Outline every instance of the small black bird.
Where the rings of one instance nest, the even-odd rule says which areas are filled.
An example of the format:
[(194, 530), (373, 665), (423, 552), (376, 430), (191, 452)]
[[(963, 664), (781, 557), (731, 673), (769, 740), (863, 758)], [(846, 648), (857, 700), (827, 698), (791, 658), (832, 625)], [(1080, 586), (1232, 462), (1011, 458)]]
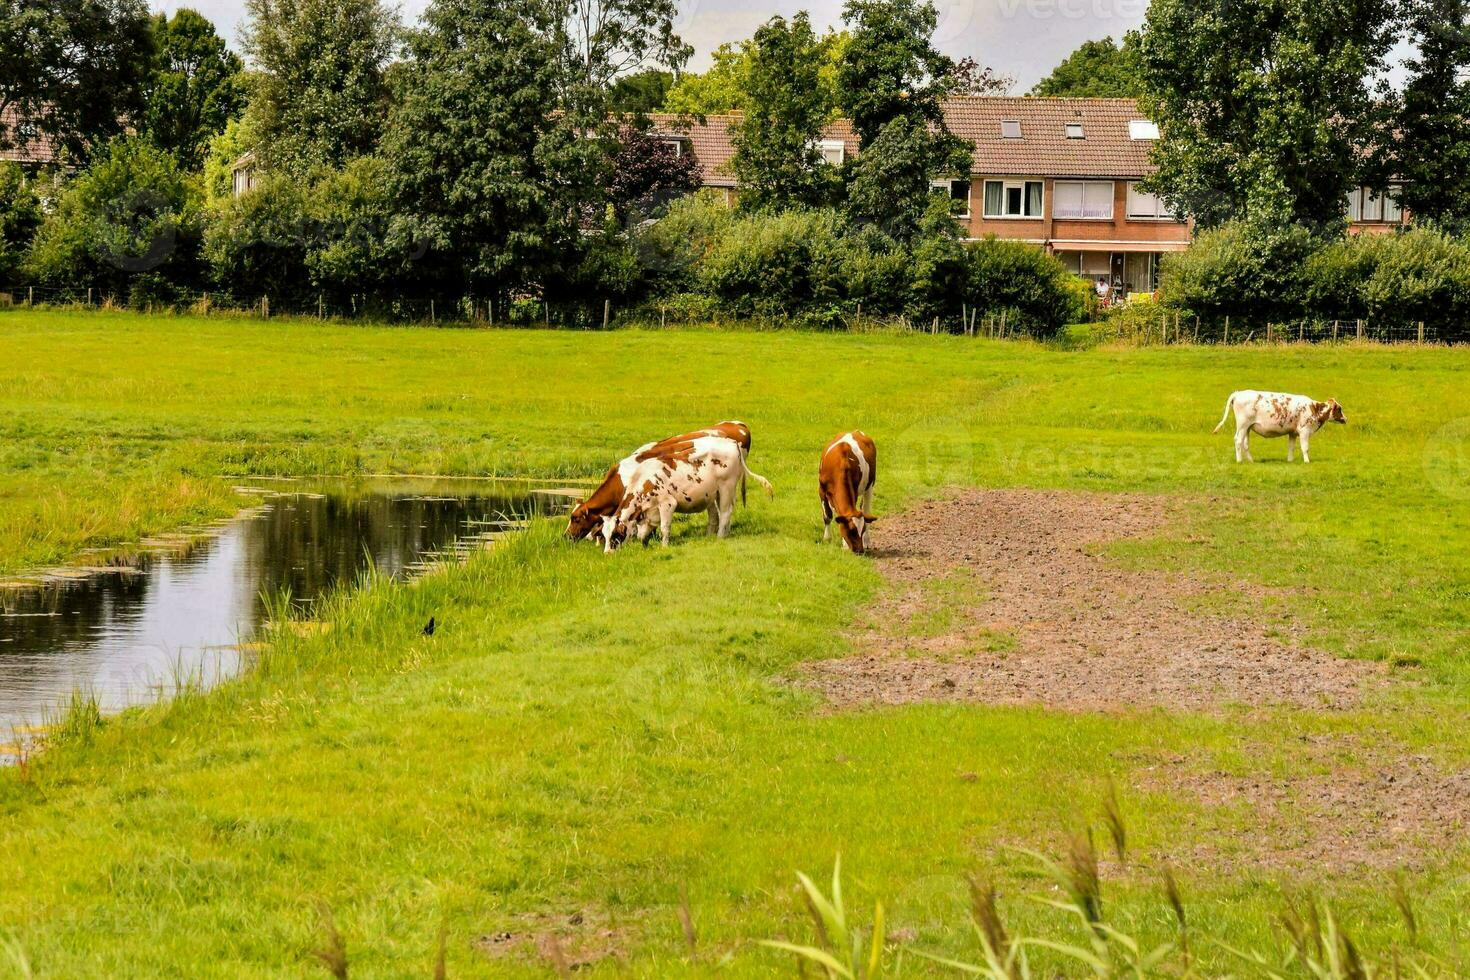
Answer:
[(434, 635), (436, 627), (435, 618), (431, 616), (428, 622), (424, 627), (421, 634), (425, 636), (430, 636)]

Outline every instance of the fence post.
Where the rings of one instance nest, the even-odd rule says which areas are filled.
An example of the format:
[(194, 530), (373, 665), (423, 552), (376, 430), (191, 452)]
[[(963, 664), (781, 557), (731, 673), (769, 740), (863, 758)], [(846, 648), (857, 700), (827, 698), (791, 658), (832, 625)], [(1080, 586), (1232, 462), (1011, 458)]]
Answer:
[(1223, 345), (1228, 345), (1229, 341), (1229, 337), (1230, 319), (1229, 315), (1226, 315), (1225, 319)]
[(324, 319), (324, 298), (323, 294), (319, 293), (318, 313), (319, 319)]
[(1356, 337), (1360, 340), (1364, 334), (1364, 324), (1362, 319), (1356, 319)]
[(87, 305), (90, 307), (93, 303), (93, 288), (89, 286), (88, 290), (88, 294)]
[(1419, 321), (1417, 325), (1417, 340), (1420, 345), (1423, 345), (1425, 341), (1425, 325), (1424, 321)]
[(1339, 330), (1339, 321), (1334, 318), (1333, 325), (1333, 329), (1332, 338), (1335, 342), (1338, 338)]
[(610, 299), (605, 299), (604, 303), (603, 320), (602, 326), (604, 330), (608, 329), (610, 318), (610, 307), (611, 303)]
[(27, 307), (33, 306), (33, 286), (27, 286)]
[(262, 296), (262, 309), (264, 318), (269, 318), (270, 316), (269, 302), (267, 296)]
[(1274, 339), (1273, 335), (1274, 331), (1274, 326), (1272, 322), (1268, 321), (1266, 332), (1266, 339), (1268, 343), (1272, 343)]

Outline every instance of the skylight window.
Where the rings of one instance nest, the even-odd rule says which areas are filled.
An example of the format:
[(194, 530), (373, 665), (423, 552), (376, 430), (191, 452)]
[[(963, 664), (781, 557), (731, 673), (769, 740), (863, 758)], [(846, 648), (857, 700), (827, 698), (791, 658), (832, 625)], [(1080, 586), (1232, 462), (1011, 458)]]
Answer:
[(1130, 139), (1137, 140), (1158, 140), (1160, 135), (1157, 124), (1149, 120), (1130, 120), (1128, 125)]
[(1020, 122), (1017, 120), (1006, 120), (1001, 122), (1001, 134), (1004, 139), (1020, 139), (1022, 135)]
[(1065, 126), (1065, 134), (1067, 139), (1085, 139), (1084, 129), (1081, 123), (1067, 123)]

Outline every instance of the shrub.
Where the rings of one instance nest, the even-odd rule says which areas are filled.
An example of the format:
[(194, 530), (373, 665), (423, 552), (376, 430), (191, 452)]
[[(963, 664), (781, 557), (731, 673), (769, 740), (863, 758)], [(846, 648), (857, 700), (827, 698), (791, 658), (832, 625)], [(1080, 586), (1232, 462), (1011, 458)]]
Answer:
[(0, 162), (0, 285), (10, 285), (19, 273), (24, 256), (43, 219), (40, 200), (23, 170), (15, 163)]
[(172, 156), (139, 138), (115, 139), (88, 169), (63, 190), (55, 212), (46, 218), (38, 232), (27, 263), (32, 274), (43, 283), (61, 286), (100, 288), (103, 293), (160, 299), (172, 286), (197, 284), (202, 276), (198, 251), (201, 220), (198, 189), (180, 169)]
[(1039, 337), (1054, 337), (1065, 325), (1081, 317), (1084, 312), (1072, 276), (1057, 258), (1028, 243), (987, 238), (967, 245), (969, 271), (964, 297), (970, 308), (992, 317), (1004, 314), (1009, 322)]
[(295, 182), (282, 176), (264, 177), (254, 190), (224, 204), (217, 212), (205, 235), (204, 250), (217, 286), (232, 293), (237, 302), (252, 303), (267, 295), (279, 308), (305, 305), (313, 296), (306, 261), (310, 231), (307, 220), (307, 191)]
[(1464, 338), (1470, 314), (1470, 244), (1437, 231), (1417, 229), (1386, 238), (1376, 251), (1378, 261), (1362, 287), (1363, 302), (1371, 319), (1393, 325), (1405, 326), (1421, 321), (1434, 325), (1442, 336)]
[(1303, 286), (1305, 306), (1310, 315), (1326, 319), (1360, 319), (1369, 315), (1365, 291), (1365, 286), (1374, 273), (1385, 251), (1393, 245), (1392, 237), (1379, 235), (1356, 235), (1329, 243), (1310, 256), (1303, 269)]
[(1189, 250), (1165, 255), (1160, 270), (1160, 297), (1166, 304), (1208, 317), (1234, 315), (1255, 320), (1289, 319), (1301, 316), (1306, 308), (1305, 274), (1307, 261), (1320, 243), (1306, 229), (1296, 226), (1267, 230), (1236, 223), (1201, 233)]
[(698, 282), (733, 314), (760, 316), (793, 316), (808, 313), (829, 313), (844, 297), (841, 268), (840, 222), (834, 211), (792, 211), (776, 213), (759, 213), (737, 218), (713, 244), (698, 267)]
[(386, 245), (387, 231), (393, 208), (386, 183), (387, 167), (380, 157), (364, 156), (351, 161), (340, 171), (326, 174), (310, 187), (305, 200), (309, 234), (303, 244), (306, 269), (311, 286), (339, 301), (351, 294), (376, 292), (395, 277), (405, 257)]
[(840, 275), (849, 303), (855, 309), (860, 305), (864, 314), (877, 316), (897, 315), (905, 311), (908, 304), (912, 262), (909, 253), (876, 229), (869, 226), (849, 232), (841, 241)]
[(695, 267), (734, 220), (732, 212), (716, 192), (704, 191), (674, 202), (661, 219), (638, 226), (630, 236), (630, 246), (656, 291), (672, 293), (689, 289), (696, 281)]

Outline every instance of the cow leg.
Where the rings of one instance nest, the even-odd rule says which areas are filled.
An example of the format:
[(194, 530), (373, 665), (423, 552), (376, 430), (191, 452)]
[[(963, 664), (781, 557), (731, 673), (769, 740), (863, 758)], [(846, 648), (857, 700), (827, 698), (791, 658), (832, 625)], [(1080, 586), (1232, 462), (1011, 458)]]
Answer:
[[(872, 487), (871, 484), (862, 492), (862, 500), (861, 509), (863, 514), (870, 514), (871, 504)], [(864, 547), (867, 548), (869, 543), (867, 523), (864, 518), (861, 537)]]
[(1237, 429), (1237, 441), (1236, 454), (1237, 462), (1245, 461), (1254, 462), (1250, 452), (1249, 441), (1250, 426), (1245, 426)]
[(1299, 438), (1302, 460), (1305, 464), (1310, 462), (1309, 453), (1309, 444), (1310, 434), (1304, 431), (1300, 434)]
[(1297, 437), (1295, 433), (1287, 432), (1287, 460), (1289, 463), (1294, 461), (1294, 447)]
[(728, 499), (722, 499), (718, 501), (719, 512), (718, 531), (718, 537), (722, 539), (727, 537), (733, 514), (735, 500), (734, 493), (727, 494)]
[(821, 502), (822, 506), (824, 530), (823, 537), (823, 543), (830, 541), (830, 529), (833, 518), (833, 512), (829, 503), (824, 498)]
[(659, 517), (660, 521), (660, 533), (662, 546), (668, 547), (670, 543), (671, 524), (674, 507), (673, 503), (665, 503), (660, 509)]
[(719, 501), (718, 494), (716, 498), (711, 502), (707, 508), (707, 513), (708, 521), (707, 532), (709, 536), (724, 536), (720, 514)]

